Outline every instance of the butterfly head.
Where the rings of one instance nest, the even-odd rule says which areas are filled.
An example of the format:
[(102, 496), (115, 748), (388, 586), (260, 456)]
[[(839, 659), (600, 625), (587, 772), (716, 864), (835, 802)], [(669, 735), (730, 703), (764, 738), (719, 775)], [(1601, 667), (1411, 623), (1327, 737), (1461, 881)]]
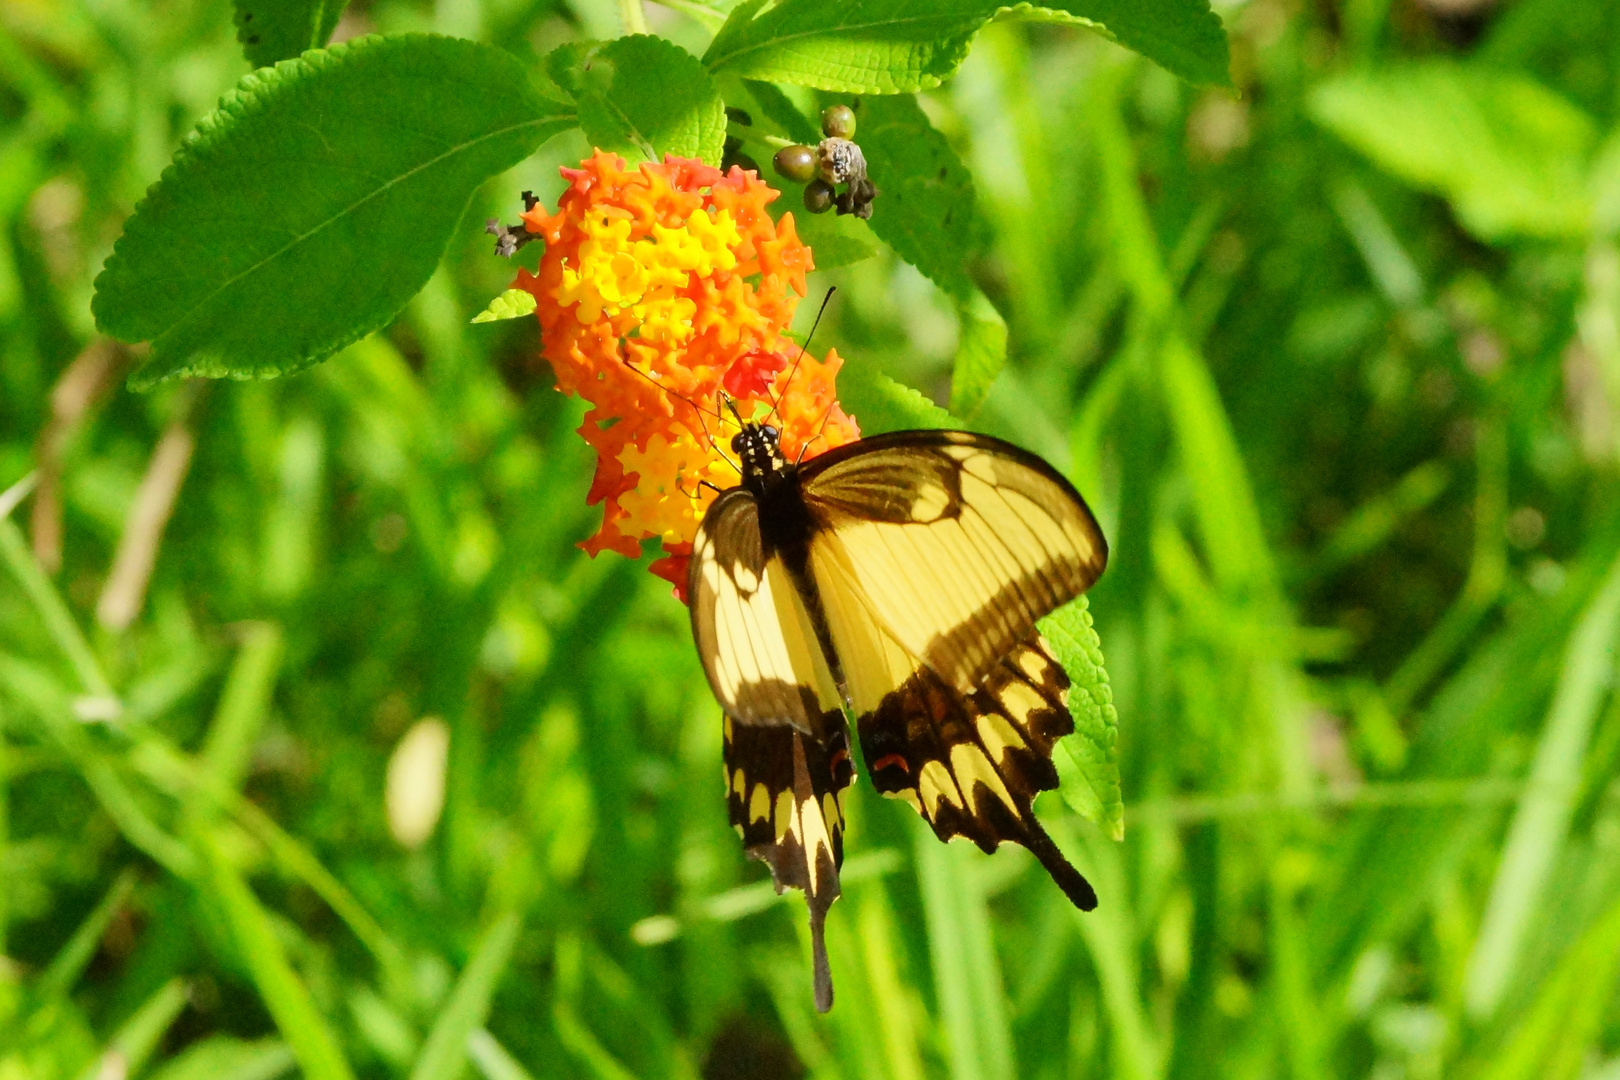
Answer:
[(785, 472), (786, 466), (780, 451), (778, 430), (770, 425), (746, 422), (731, 442), (731, 449), (740, 459), (744, 486), (762, 483)]

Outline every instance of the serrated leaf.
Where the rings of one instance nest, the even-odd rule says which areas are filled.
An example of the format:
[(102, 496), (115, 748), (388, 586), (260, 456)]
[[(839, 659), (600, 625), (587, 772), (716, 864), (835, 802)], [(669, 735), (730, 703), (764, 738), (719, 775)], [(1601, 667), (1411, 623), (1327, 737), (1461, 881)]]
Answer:
[(743, 80), (743, 86), (766, 117), (779, 126), (786, 135), (802, 144), (815, 145), (822, 137), (820, 130), (794, 103), (777, 84), (755, 80)]
[(975, 289), (968, 299), (958, 302), (959, 340), (953, 367), (950, 410), (955, 415), (971, 419), (979, 409), (1006, 360), (1007, 350), (1007, 327), (1001, 316), (982, 293)]
[(786, 0), (759, 14), (761, 3), (751, 1), (736, 8), (702, 59), (709, 69), (751, 79), (805, 85), (838, 92), (892, 94), (936, 87), (961, 64), (976, 32), (997, 8), (980, 0), (874, 0), (862, 4), (841, 0)]
[(1469, 68), (1447, 61), (1341, 75), (1320, 85), (1309, 99), (1313, 118), (1389, 172), (1414, 187), (1438, 193), (1449, 199), (1461, 223), (1482, 240), (1501, 240), (1516, 236), (1548, 237), (1583, 236), (1592, 218), (1586, 164), (1596, 138), (1596, 124), (1580, 109), (1521, 73)]
[(854, 103), (857, 116), (857, 139), (867, 160), (869, 176), (880, 191), (869, 225), (882, 240), (954, 298), (969, 299), (976, 291), (966, 266), (982, 247), (984, 232), (976, 214), (972, 176), (940, 132), (933, 128), (913, 96), (864, 98)]
[(1116, 841), (1124, 838), (1123, 804), (1116, 753), (1117, 718), (1099, 640), (1084, 595), (1040, 621), (1039, 626), (1071, 680), (1069, 704), (1076, 731), (1058, 742), (1054, 754), (1063, 799), (1078, 813), (1102, 826)]
[(493, 299), (485, 310), (470, 320), (474, 324), (518, 318), (532, 314), (536, 309), (537, 303), (532, 293), (526, 290), (513, 288), (507, 290)]
[(666, 39), (651, 35), (637, 35), (606, 42), (569, 43), (547, 55), (546, 73), (576, 100), (582, 128), (593, 146), (638, 160), (661, 161), (666, 154), (697, 158), (718, 165), (723, 148), (726, 128), (724, 103), (710, 73), (696, 57)]
[(815, 214), (802, 210), (792, 212), (796, 231), (800, 240), (812, 248), (814, 269), (824, 271), (852, 264), (875, 255), (878, 249), (871, 231), (864, 222), (852, 216), (839, 216), (831, 213)]
[(99, 329), (122, 341), (152, 341), (150, 359), (130, 380), (137, 390), (179, 375), (271, 377), (307, 368), (389, 322), (431, 274), (476, 185), (523, 159), (548, 137), (574, 125), (567, 108), (536, 94), (520, 62), (503, 50), (462, 40), (424, 35), (364, 38), (251, 73), (192, 134), (134, 212), (97, 281), (92, 307)]
[(1062, 0), (1056, 3), (1017, 6), (1001, 9), (1000, 16), (1044, 20), (1069, 16), (1150, 59), (1182, 79), (1195, 84), (1230, 86), (1228, 38), (1219, 17), (1213, 12), (1207, 0)]
[(1196, 83), (1229, 84), (1227, 35), (1206, 0), (1070, 0), (1058, 3), (1009, 5), (981, 0), (871, 0), (862, 4), (839, 0), (784, 0), (761, 13), (762, 0), (737, 7), (703, 56), (710, 70), (744, 78), (804, 85), (837, 92), (887, 94), (912, 92), (937, 86), (960, 66), (978, 29), (993, 16), (1083, 23), (1154, 60), (1175, 74)]
[(256, 67), (269, 66), (281, 60), (295, 58), (308, 49), (323, 47), (331, 37), (348, 0), (233, 0), (234, 16), (238, 40), (247, 59)]
[(863, 434), (868, 436), (897, 430), (920, 429), (961, 429), (964, 424), (916, 390), (898, 382), (869, 364), (847, 362), (838, 374), (839, 401), (844, 410), (855, 418)]

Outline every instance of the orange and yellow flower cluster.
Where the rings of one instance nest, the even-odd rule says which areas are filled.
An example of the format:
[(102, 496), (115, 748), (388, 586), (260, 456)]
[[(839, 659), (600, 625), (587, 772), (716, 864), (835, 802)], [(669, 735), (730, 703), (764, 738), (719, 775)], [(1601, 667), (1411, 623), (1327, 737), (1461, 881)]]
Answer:
[(692, 538), (716, 489), (732, 488), (740, 478), (722, 452), (738, 428), (720, 394), (729, 396), (744, 419), (768, 420), (780, 430), (782, 450), (790, 462), (803, 450), (805, 458), (860, 437), (854, 421), (836, 403), (835, 378), (841, 362), (833, 350), (820, 362), (784, 338), (813, 264), (811, 250), (797, 239), (791, 213), (774, 223), (765, 207), (780, 194), (753, 173), (734, 166), (727, 173), (694, 159), (671, 157), (630, 170), (620, 157), (598, 151), (578, 168), (560, 170), (570, 182), (553, 215), (536, 206), (523, 215), (524, 228), (547, 243), (537, 274), (520, 271), (516, 286), (534, 295), (546, 357), (554, 368), (559, 388), (592, 404), (579, 431), (599, 456), (588, 502), (604, 506), (602, 527), (582, 545), (591, 554), (607, 549), (637, 558), (643, 538), (659, 537), (667, 556), (652, 567), (683, 591)]

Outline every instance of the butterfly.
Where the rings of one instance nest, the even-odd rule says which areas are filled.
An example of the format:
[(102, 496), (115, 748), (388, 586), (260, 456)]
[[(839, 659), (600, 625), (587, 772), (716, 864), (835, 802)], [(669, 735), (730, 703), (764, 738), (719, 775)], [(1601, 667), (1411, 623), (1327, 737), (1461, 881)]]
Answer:
[(708, 681), (725, 714), (723, 756), (730, 818), (750, 855), (768, 864), (778, 890), (803, 889), (810, 914), (815, 1006), (831, 1009), (832, 986), (824, 939), (825, 916), (839, 893), (845, 790), (854, 780), (846, 707), (874, 788), (910, 803), (942, 840), (964, 836), (989, 853), (1006, 840), (1028, 847), (1077, 908), (1094, 909), (1097, 894), (1052, 841), (1032, 812), (1034, 796), (1059, 784), (1051, 756), (1055, 741), (1074, 730), (1067, 703), (1068, 677), (1036, 629), (1037, 620), (1091, 587), (1106, 566), (1107, 546), (1096, 520), (1072, 485), (1044, 460), (999, 439), (960, 431), (903, 431), (857, 440), (801, 464), (784, 461), (775, 427), (742, 420), (731, 446), (740, 459), (741, 483), (714, 498), (693, 541), (688, 582), (693, 635)]

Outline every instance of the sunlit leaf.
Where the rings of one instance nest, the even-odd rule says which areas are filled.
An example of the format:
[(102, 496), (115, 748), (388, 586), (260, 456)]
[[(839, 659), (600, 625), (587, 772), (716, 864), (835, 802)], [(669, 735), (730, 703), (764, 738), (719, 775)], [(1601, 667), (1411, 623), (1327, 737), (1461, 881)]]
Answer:
[(665, 38), (638, 34), (604, 43), (582, 42), (562, 46), (547, 57), (546, 68), (551, 78), (574, 98), (585, 135), (596, 148), (619, 152), (634, 160), (662, 161), (666, 154), (697, 158), (718, 165), (725, 137), (724, 104), (711, 76), (698, 59)]
[(296, 57), (306, 50), (323, 47), (331, 36), (347, 4), (347, 0), (232, 0), (238, 40), (248, 61), (259, 67)]
[(131, 380), (142, 388), (179, 375), (269, 377), (306, 368), (387, 323), (429, 277), (474, 188), (573, 123), (567, 109), (537, 95), (519, 61), (501, 50), (447, 37), (364, 38), (251, 74), (197, 129), (138, 207), (97, 281), (93, 310), (101, 330), (122, 340), (152, 342), (150, 358)]
[(1124, 838), (1123, 803), (1116, 752), (1117, 716), (1097, 634), (1093, 626), (1087, 599), (1082, 597), (1040, 621), (1040, 627), (1071, 680), (1069, 706), (1075, 722), (1075, 732), (1058, 743), (1053, 757), (1059, 768), (1061, 796), (1077, 812), (1095, 822), (1116, 839)]

